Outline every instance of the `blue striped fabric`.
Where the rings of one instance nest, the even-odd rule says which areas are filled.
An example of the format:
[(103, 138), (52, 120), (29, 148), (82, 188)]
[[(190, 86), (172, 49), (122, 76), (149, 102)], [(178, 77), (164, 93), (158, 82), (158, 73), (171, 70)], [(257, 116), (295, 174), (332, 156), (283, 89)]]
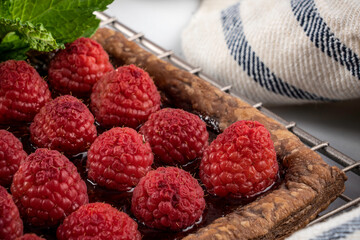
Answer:
[(296, 87), (284, 81), (273, 73), (260, 59), (256, 54), (247, 40), (243, 30), (243, 27), (239, 11), (240, 2), (229, 7), (221, 12), (222, 26), (228, 48), (235, 61), (239, 64), (246, 73), (250, 77), (261, 86), (271, 92), (292, 98), (297, 99), (324, 101), (330, 101), (331, 99), (314, 94)]
[(360, 231), (360, 216), (359, 216), (347, 222), (329, 230), (322, 233), (309, 240), (320, 240), (339, 239), (345, 239), (350, 235), (357, 231)]
[(300, 25), (304, 30), (306, 34), (315, 45), (318, 48), (339, 63), (344, 66), (352, 73), (352, 75), (360, 79), (360, 61), (359, 56), (355, 53), (338, 39), (335, 35), (330, 29), (324, 20), (320, 15), (316, 7), (314, 0), (291, 0), (292, 10), (296, 18)]

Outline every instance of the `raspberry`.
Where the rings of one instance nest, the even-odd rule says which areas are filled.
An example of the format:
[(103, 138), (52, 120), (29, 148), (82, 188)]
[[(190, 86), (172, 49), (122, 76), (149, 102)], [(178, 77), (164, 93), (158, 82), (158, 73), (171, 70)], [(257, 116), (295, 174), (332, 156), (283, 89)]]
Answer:
[(42, 106), (47, 102), (51, 100), (51, 94), (46, 83), (40, 76), (32, 66), (31, 66), (24, 61), (9, 60), (0, 64), (0, 124), (18, 122), (31, 122)]
[(91, 108), (98, 122), (105, 127), (120, 126), (126, 126), (135, 128), (142, 123), (145, 122), (150, 114), (160, 109), (160, 96), (150, 76), (143, 70), (133, 65), (124, 66), (106, 74), (94, 85), (91, 97)]
[(0, 186), (0, 239), (7, 239), (11, 240), (22, 235), (23, 233), (23, 223), (21, 219), (20, 218), (19, 211), (14, 202), (11, 196), (6, 190), (4, 187)]
[(59, 51), (50, 63), (48, 74), (49, 80), (52, 87), (63, 94), (69, 94), (71, 93), (78, 96), (83, 96), (90, 95), (92, 87), (99, 78), (105, 73), (113, 70), (113, 67), (109, 61), (109, 57), (100, 44), (93, 40), (88, 38), (79, 38), (72, 43), (66, 46), (66, 49)]
[(114, 239), (121, 240), (141, 240), (141, 233), (137, 230), (138, 224), (125, 213), (119, 211), (108, 204), (96, 202), (84, 205), (67, 217), (57, 230), (57, 239), (62, 240), (89, 239), (95, 239), (110, 240)]
[(23, 146), (21, 142), (11, 133), (5, 130), (0, 130), (0, 185), (4, 186), (8, 186), (11, 184), (13, 176), (18, 169), (20, 164), (27, 156), (26, 152), (23, 150)]
[(16, 240), (45, 240), (44, 238), (40, 237), (35, 234), (26, 234), (20, 237), (16, 238)]
[(181, 169), (173, 167), (161, 167), (151, 171), (144, 177), (143, 177), (135, 188), (133, 193), (131, 210), (135, 216), (140, 222), (144, 222), (148, 226), (154, 228), (163, 229), (180, 230), (188, 227), (195, 223), (201, 216), (205, 207), (204, 193), (196, 179), (192, 177), (189, 173)]
[(165, 108), (155, 113), (151, 114), (147, 122), (141, 127), (139, 132), (144, 135), (146, 140), (149, 141), (156, 158), (155, 159), (169, 165), (180, 164), (185, 164), (194, 159), (202, 156), (203, 152), (208, 145), (208, 141), (209, 135), (206, 129), (206, 125), (198, 116), (180, 109)]
[(209, 193), (222, 197), (228, 196), (231, 197), (251, 197), (263, 191), (274, 183), (278, 174), (278, 165), (274, 145), (271, 139), (268, 130), (261, 124), (255, 121), (238, 121), (230, 126), (211, 143), (209, 147), (205, 150), (200, 166), (200, 177), (207, 189)]
[(49, 148), (63, 152), (67, 155), (75, 154), (86, 150), (90, 146), (97, 136), (97, 131), (94, 123), (95, 121), (93, 116), (86, 106), (81, 101), (74, 97), (69, 95), (65, 95), (57, 98), (45, 105), (35, 117), (33, 122), (30, 127), (31, 139), (32, 142), (39, 147)]
[(23, 220), (35, 226), (46, 227), (57, 225), (68, 215), (84, 204), (88, 203), (87, 187), (85, 183), (81, 178), (74, 164), (69, 161), (66, 157), (55, 150), (41, 149), (37, 149), (34, 153), (30, 154), (26, 160), (20, 165), (19, 170), (15, 173), (11, 189), (13, 195), (14, 201), (18, 207)]
[(89, 179), (93, 180), (101, 186), (111, 189), (122, 191), (128, 190), (135, 186), (139, 181), (151, 168), (153, 161), (153, 154), (149, 143), (143, 141), (143, 137), (134, 130), (130, 128), (123, 128), (117, 127), (105, 132), (98, 137), (91, 146), (88, 152), (87, 166)]

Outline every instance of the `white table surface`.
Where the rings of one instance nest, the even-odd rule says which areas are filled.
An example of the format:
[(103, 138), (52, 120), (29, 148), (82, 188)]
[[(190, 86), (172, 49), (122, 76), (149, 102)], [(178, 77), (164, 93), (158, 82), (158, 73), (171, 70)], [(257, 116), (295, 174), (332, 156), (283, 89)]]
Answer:
[[(176, 55), (183, 57), (181, 46), (181, 34), (182, 30), (186, 25), (200, 4), (200, 0), (115, 0), (106, 12), (137, 32), (144, 33), (146, 37), (167, 50), (173, 50)], [(360, 99), (350, 101), (324, 104), (311, 104), (305, 105), (268, 107), (269, 109), (288, 121), (295, 121), (297, 125), (318, 138), (328, 142), (335, 148), (356, 160), (360, 160)], [(348, 190), (346, 192), (353, 197), (360, 196), (360, 190), (354, 182), (360, 182), (360, 178), (356, 178), (355, 180), (351, 180), (347, 185)]]

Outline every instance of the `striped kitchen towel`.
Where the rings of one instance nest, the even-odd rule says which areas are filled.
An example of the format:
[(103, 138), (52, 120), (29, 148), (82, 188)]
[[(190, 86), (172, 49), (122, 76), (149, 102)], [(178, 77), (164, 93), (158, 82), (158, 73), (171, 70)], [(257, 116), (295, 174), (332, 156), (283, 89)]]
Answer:
[(337, 239), (346, 240), (360, 240), (360, 205), (358, 207), (348, 212), (342, 214), (336, 217), (330, 219), (324, 222), (318, 223), (312, 226), (299, 231), (295, 233), (286, 240), (333, 240)]
[(335, 101), (356, 98), (360, 98), (360, 0), (355, 0), (203, 0), (199, 9), (183, 32), (182, 37), (182, 47), (186, 58), (191, 63), (202, 68), (204, 72), (215, 77), (222, 86), (232, 85), (235, 92), (254, 100), (269, 104), (284, 104)]

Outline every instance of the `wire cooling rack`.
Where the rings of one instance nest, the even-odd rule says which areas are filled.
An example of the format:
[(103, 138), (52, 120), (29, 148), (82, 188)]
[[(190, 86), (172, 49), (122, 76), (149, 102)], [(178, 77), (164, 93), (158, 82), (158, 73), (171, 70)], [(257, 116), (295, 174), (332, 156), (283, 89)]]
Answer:
[[(290, 131), (300, 138), (305, 144), (309, 146), (312, 150), (317, 151), (327, 157), (333, 162), (329, 163), (337, 163), (343, 167), (342, 171), (343, 171), (349, 176), (350, 171), (360, 177), (360, 161), (356, 161), (329, 145), (329, 142), (320, 140), (297, 126), (295, 122), (288, 122), (269, 110), (262, 106), (261, 102), (256, 103), (242, 96), (241, 97), (231, 92), (232, 86), (221, 86), (211, 77), (203, 73), (201, 68), (192, 66), (188, 63), (174, 54), (173, 50), (167, 50), (154, 43), (145, 37), (143, 33), (134, 31), (118, 21), (116, 18), (112, 17), (105, 13), (101, 12), (95, 12), (96, 16), (101, 20), (100, 26), (102, 27), (106, 26), (114, 29), (125, 35), (129, 41), (136, 41), (141, 46), (156, 55), (158, 58), (166, 60), (178, 67), (198, 76), (212, 84), (223, 91), (244, 101), (256, 108), (264, 114), (276, 120), (285, 126)], [(341, 205), (334, 209), (324, 214), (312, 221), (309, 225), (322, 221), (338, 213), (360, 204), (360, 196), (353, 199), (346, 195), (342, 194), (339, 198), (343, 201)]]

